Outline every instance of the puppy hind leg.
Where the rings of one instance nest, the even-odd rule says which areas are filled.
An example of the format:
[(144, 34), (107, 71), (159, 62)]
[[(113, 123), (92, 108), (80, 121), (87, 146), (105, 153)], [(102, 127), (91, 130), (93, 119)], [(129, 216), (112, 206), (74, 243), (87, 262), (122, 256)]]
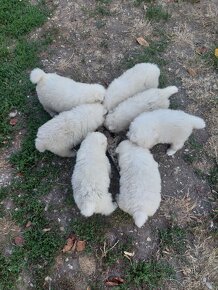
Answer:
[(176, 152), (184, 146), (184, 142), (180, 143), (174, 144), (173, 143), (170, 147), (167, 151), (167, 155), (170, 156), (174, 155)]
[(133, 215), (134, 220), (137, 227), (141, 228), (144, 224), (147, 221), (148, 217), (146, 213), (141, 211), (137, 211), (139, 212), (135, 212)]
[(44, 108), (45, 110), (52, 118), (57, 115), (57, 113), (45, 107)]
[(110, 215), (114, 210), (115, 212), (115, 210), (118, 206), (116, 202), (110, 202), (112, 203), (108, 206), (107, 207), (104, 212), (104, 215)]
[(95, 205), (96, 204), (87, 202), (81, 209), (81, 214), (86, 217), (89, 217), (93, 215), (95, 211)]
[(74, 150), (68, 149), (64, 149), (66, 150), (63, 150), (59, 152), (57, 152), (57, 156), (58, 155), (62, 157), (74, 157), (76, 155), (76, 151)]

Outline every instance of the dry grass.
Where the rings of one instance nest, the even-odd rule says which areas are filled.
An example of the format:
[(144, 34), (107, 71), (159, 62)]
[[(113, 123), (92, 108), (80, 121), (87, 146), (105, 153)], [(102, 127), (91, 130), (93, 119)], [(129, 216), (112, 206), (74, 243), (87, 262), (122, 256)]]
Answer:
[(197, 201), (193, 201), (189, 195), (189, 193), (188, 193), (183, 197), (178, 197), (180, 198), (174, 197), (168, 197), (164, 199), (161, 207), (161, 214), (165, 216), (167, 219), (171, 220), (176, 224), (181, 227), (183, 227), (194, 220), (197, 220), (197, 218), (194, 214), (193, 211), (197, 205)]
[(201, 225), (200, 225), (194, 229), (192, 233), (193, 235), (193, 239), (187, 243), (187, 248), (182, 258), (176, 258), (167, 252), (164, 252), (164, 258), (170, 261), (174, 264), (176, 260), (176, 264), (175, 265), (177, 273), (179, 273), (180, 279), (172, 280), (168, 280), (165, 285), (165, 289), (176, 290), (181, 289), (196, 290), (217, 289), (218, 283), (217, 277), (218, 263), (218, 252), (215, 246), (215, 242), (212, 236), (210, 236), (207, 230)]
[(181, 24), (173, 29), (172, 40), (174, 43), (180, 46), (187, 46), (187, 44), (190, 48), (194, 49), (194, 41), (195, 39), (194, 34), (191, 30), (186, 23), (182, 24)]
[[(207, 2), (203, 3), (202, 4), (197, 10), (195, 6), (191, 6), (190, 9), (189, 15), (191, 15), (191, 17), (197, 20), (199, 20), (204, 27), (211, 25), (216, 24), (217, 20), (218, 12), (218, 7), (216, 3), (212, 3)], [(211, 0), (210, 2), (212, 2)]]
[(0, 218), (0, 248), (4, 248), (8, 243), (20, 233), (20, 229), (15, 223), (15, 222), (8, 218), (3, 217), (5, 218)]
[(181, 270), (184, 276), (183, 283), (185, 289), (204, 289), (203, 286), (204, 284), (209, 283), (215, 288), (212, 289), (217, 289), (218, 283), (217, 277), (218, 263), (218, 252), (216, 248), (214, 248), (214, 242), (212, 237), (210, 236), (207, 237), (208, 234), (206, 230), (200, 227), (195, 229), (194, 234), (195, 239), (193, 245), (189, 245), (188, 249), (185, 255), (187, 262)]
[(136, 35), (136, 37), (141, 36), (150, 36), (152, 34), (153, 30), (153, 28), (150, 21), (146, 20), (138, 19), (136, 19), (132, 30), (134, 31), (134, 34), (136, 30), (138, 34), (139, 30), (140, 31), (142, 35)]
[(73, 63), (74, 54), (72, 54), (69, 58), (65, 59), (63, 57), (57, 65), (58, 70), (63, 71), (64, 71), (68, 68), (72, 67)]

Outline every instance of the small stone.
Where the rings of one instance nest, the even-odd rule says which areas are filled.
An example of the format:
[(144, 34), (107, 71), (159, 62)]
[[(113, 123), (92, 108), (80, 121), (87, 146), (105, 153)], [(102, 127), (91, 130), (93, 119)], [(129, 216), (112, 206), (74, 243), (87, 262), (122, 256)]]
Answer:
[(48, 276), (46, 277), (45, 278), (46, 283), (47, 282), (52, 281), (52, 278)]
[(149, 238), (148, 236), (147, 241), (150, 242), (151, 240), (150, 236)]
[(15, 110), (11, 112), (10, 111), (9, 116), (10, 118), (14, 118), (17, 114), (18, 112), (19, 111)]
[(74, 267), (70, 264), (68, 264), (68, 267), (71, 271), (73, 268)]

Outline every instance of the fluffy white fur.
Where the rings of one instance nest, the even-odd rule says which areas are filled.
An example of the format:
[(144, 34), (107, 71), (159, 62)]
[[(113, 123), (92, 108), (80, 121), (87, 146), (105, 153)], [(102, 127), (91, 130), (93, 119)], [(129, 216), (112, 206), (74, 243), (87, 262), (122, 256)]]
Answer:
[(105, 93), (105, 88), (98, 84), (89, 84), (77, 82), (71, 79), (64, 77), (58, 75), (54, 73), (45, 73), (42, 69), (37, 68), (32, 71), (30, 75), (30, 79), (32, 83), (37, 84), (36, 89), (40, 103), (41, 103), (46, 111), (53, 117), (57, 113), (69, 110), (78, 105), (86, 103), (93, 103), (97, 101), (103, 101)]
[(94, 132), (87, 135), (85, 139), (82, 143), (78, 152), (75, 166), (74, 171), (72, 177), (72, 183), (74, 198), (77, 205), (80, 210), (82, 215), (89, 217), (95, 213), (99, 213), (104, 215), (108, 215), (112, 213), (117, 207), (116, 203), (113, 203), (111, 194), (108, 192), (110, 181), (110, 175), (111, 167), (108, 159), (106, 155), (107, 142), (107, 138), (103, 134), (98, 132)]
[(148, 63), (140, 63), (125, 72), (119, 77), (113, 80), (106, 91), (104, 102), (105, 107), (108, 111), (114, 108), (120, 103), (126, 99), (146, 89), (153, 88), (157, 88), (159, 83), (159, 79), (160, 71), (157, 65)]
[(168, 156), (175, 154), (177, 150), (181, 149), (183, 147), (184, 143), (192, 133), (193, 129), (201, 129), (205, 127), (205, 123), (204, 120), (198, 117), (191, 115), (179, 110), (162, 109), (154, 111), (143, 113), (139, 116), (131, 123), (129, 131), (127, 135), (130, 140), (141, 146), (145, 148), (151, 148), (155, 145), (159, 143), (167, 143), (172, 145), (167, 152)]
[(116, 150), (119, 155), (120, 176), (120, 192), (117, 198), (118, 206), (124, 211), (128, 213), (133, 216), (135, 223), (138, 227), (142, 227), (145, 222), (147, 221), (148, 217), (153, 215), (157, 210), (160, 204), (161, 198), (160, 191), (161, 193), (161, 180), (158, 168), (158, 163), (154, 160), (152, 155), (149, 150), (140, 147), (127, 140), (120, 143)]
[(104, 120), (105, 109), (102, 104), (96, 103), (94, 104), (86, 104), (78, 106), (69, 111), (63, 112), (58, 115), (43, 125), (38, 129), (37, 137), (35, 141), (35, 145), (37, 149), (41, 152), (48, 150), (62, 157), (71, 157), (75, 155), (75, 154), (72, 150), (73, 147), (81, 142), (85, 138), (88, 133), (96, 130), (99, 126), (103, 124)]
[(122, 102), (110, 113), (106, 116), (105, 125), (106, 128), (113, 132), (119, 132), (128, 128), (130, 124), (137, 116), (143, 112), (147, 111), (151, 111), (162, 108), (168, 108), (170, 103), (168, 98), (173, 94), (178, 92), (178, 88), (174, 86), (169, 86), (169, 87), (162, 89), (155, 88), (149, 89), (130, 98)]

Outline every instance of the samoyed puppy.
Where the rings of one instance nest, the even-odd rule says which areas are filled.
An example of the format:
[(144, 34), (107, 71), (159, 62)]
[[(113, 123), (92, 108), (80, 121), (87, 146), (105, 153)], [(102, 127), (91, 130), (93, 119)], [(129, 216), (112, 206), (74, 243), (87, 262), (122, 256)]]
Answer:
[(53, 117), (57, 113), (70, 110), (74, 107), (81, 104), (99, 102), (103, 101), (105, 93), (105, 89), (102, 85), (96, 84), (90, 84), (77, 82), (71, 79), (64, 77), (58, 75), (54, 73), (45, 73), (42, 69), (37, 68), (32, 71), (30, 75), (30, 79), (32, 83), (37, 84), (36, 89), (40, 103), (41, 103), (46, 111)]
[(149, 63), (141, 63), (136, 65), (125, 72), (119, 77), (112, 81), (112, 82), (107, 89), (104, 101), (104, 105), (107, 110), (111, 110), (117, 106), (121, 102), (138, 93), (150, 88), (157, 88), (159, 83), (160, 70), (157, 65)]
[(128, 213), (133, 216), (135, 223), (138, 227), (142, 227), (145, 222), (147, 221), (148, 217), (153, 215), (159, 207), (161, 199), (161, 180), (158, 168), (158, 163), (154, 160), (152, 155), (149, 150), (140, 147), (127, 140), (125, 140), (118, 145), (116, 151), (119, 155), (118, 159), (120, 170), (120, 192), (117, 198), (118, 205), (123, 211)]
[(79, 150), (78, 150), (76, 162), (72, 178), (73, 195), (76, 203), (81, 212), (81, 214), (87, 217), (91, 216), (95, 213), (99, 213), (103, 215), (108, 215), (112, 213), (117, 207), (116, 203), (112, 202), (112, 195), (108, 192), (110, 183), (110, 177), (111, 167), (108, 159), (106, 155), (107, 142), (107, 138), (103, 134), (98, 132), (93, 133), (89, 133), (82, 143)]
[(48, 150), (59, 156), (64, 157), (71, 157), (76, 154), (72, 151), (72, 148), (81, 142), (86, 136), (90, 132), (95, 131), (98, 127), (102, 125), (104, 121), (104, 115), (106, 112), (102, 104), (96, 103), (94, 104), (86, 104), (78, 106), (69, 111), (63, 112), (58, 115), (43, 125), (38, 129), (37, 137), (35, 141), (35, 145), (37, 149), (41, 152)]
[(122, 102), (115, 108), (106, 116), (105, 124), (104, 124), (106, 128), (112, 132), (116, 133), (124, 130), (128, 128), (130, 124), (137, 116), (143, 112), (147, 111), (151, 111), (162, 108), (168, 108), (170, 103), (169, 98), (172, 95), (178, 92), (178, 88), (174, 86), (169, 86), (169, 87), (162, 89), (155, 88), (149, 89), (141, 93), (139, 93), (132, 97)]
[(171, 144), (171, 147), (167, 150), (167, 154), (170, 156), (176, 153), (176, 151), (182, 148), (185, 142), (191, 134), (194, 129), (201, 129), (205, 127), (205, 124), (204, 120), (198, 117), (191, 115), (179, 110), (161, 109), (155, 111), (142, 113), (131, 123), (129, 131), (127, 135), (130, 140), (135, 143), (142, 147), (150, 149), (155, 145), (159, 143), (166, 143)]

